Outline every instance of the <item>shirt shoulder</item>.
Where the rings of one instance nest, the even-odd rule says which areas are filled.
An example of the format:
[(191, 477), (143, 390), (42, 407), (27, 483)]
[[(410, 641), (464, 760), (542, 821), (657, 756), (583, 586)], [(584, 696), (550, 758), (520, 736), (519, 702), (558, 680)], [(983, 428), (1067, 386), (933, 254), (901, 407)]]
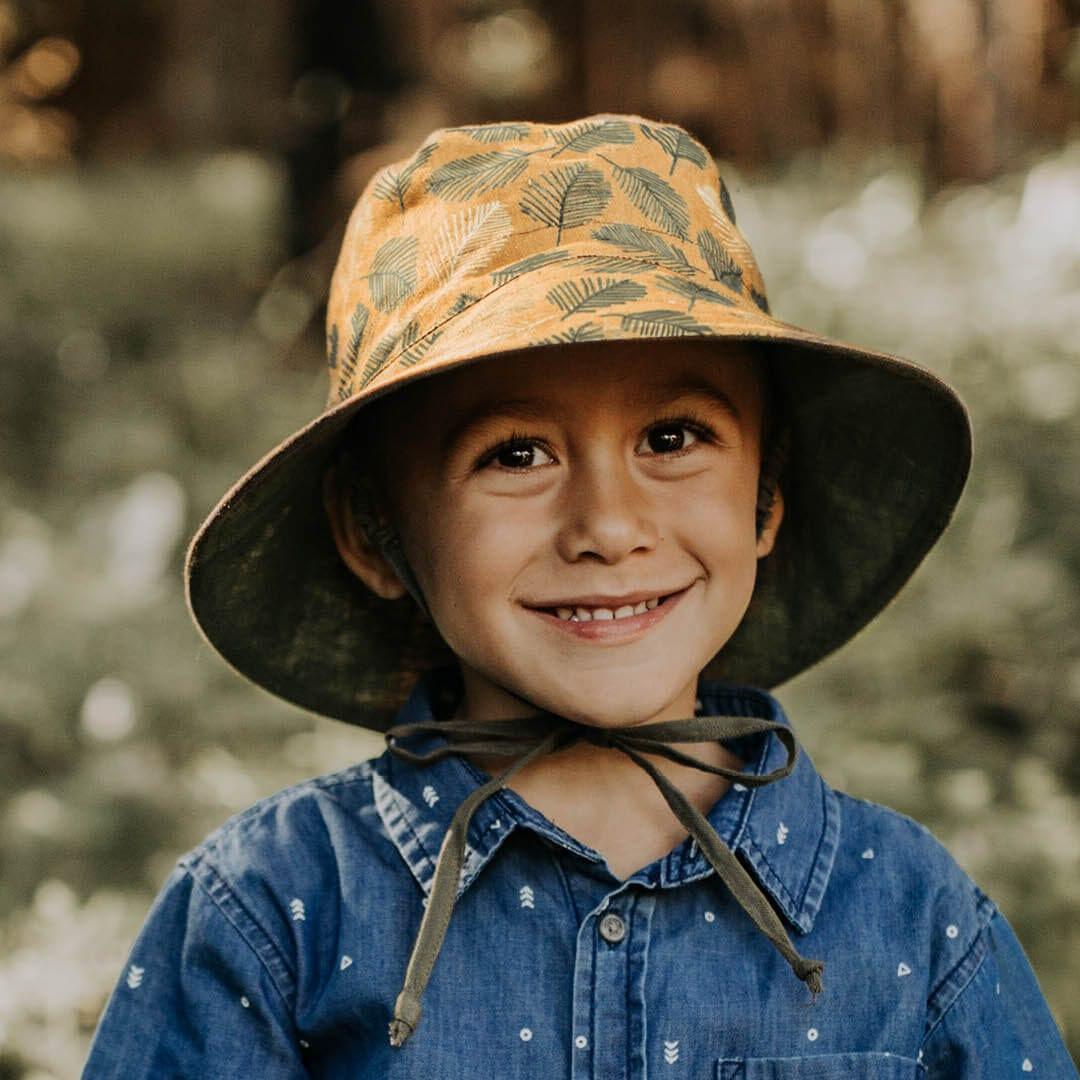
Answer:
[(925, 825), (896, 810), (837, 791), (841, 816), (841, 838), (830, 893), (834, 892), (845, 917), (864, 925), (873, 922), (890, 941), (904, 944), (889, 957), (899, 979), (914, 979), (923, 985), (929, 1024), (949, 1007), (984, 960), (988, 947), (988, 928), (998, 911), (994, 903)]
[(373, 761), (363, 761), (340, 771), (307, 780), (269, 795), (227, 820), (177, 861), (223, 909), (238, 905), (277, 942), (293, 939), (292, 925), (318, 919), (336, 919), (356, 882), (363, 882), (370, 894), (378, 893), (384, 881), (408, 875), (386, 831), (373, 799)]

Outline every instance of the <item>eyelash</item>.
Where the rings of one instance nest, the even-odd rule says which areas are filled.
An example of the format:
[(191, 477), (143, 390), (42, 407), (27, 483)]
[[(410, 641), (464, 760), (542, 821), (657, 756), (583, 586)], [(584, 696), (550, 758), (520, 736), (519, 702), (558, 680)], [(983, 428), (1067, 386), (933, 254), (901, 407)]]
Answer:
[[(709, 444), (717, 442), (717, 436), (712, 427), (701, 417), (692, 413), (661, 419), (649, 426), (647, 433), (658, 428), (685, 427), (694, 433), (702, 442)], [(511, 432), (510, 436), (484, 451), (477, 462), (477, 470), (485, 468), (505, 449), (522, 449), (537, 445), (543, 448), (543, 440), (528, 435), (527, 433), (515, 430)], [(663, 458), (679, 458), (695, 448), (692, 446), (668, 453), (661, 453), (654, 455)], [(519, 468), (499, 467), (503, 472), (522, 473), (534, 471), (535, 467)]]

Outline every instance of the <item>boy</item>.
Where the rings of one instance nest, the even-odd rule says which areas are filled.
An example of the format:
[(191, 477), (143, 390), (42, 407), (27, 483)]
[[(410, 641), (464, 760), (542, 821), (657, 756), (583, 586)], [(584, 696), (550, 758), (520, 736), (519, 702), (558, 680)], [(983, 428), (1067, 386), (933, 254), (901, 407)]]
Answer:
[(819, 337), (770, 317), (761, 279), (709, 153), (681, 128), (631, 116), (603, 115), (560, 126), (511, 123), (437, 130), (411, 158), (376, 175), (353, 211), (332, 285), (328, 316), (329, 408), (261, 461), (224, 498), (193, 539), (186, 570), (190, 608), (206, 638), (242, 673), (301, 706), (388, 733), (381, 757), (284, 791), (231, 820), (181, 860), (154, 905), (98, 1030), (85, 1076), (646, 1077), (767, 1078), (1076, 1076), (1026, 959), (1005, 919), (924, 829), (895, 813), (832, 791), (797, 747), (772, 688), (848, 640), (894, 595), (944, 529), (967, 475), (971, 441), (965, 410), (949, 387), (910, 362)]

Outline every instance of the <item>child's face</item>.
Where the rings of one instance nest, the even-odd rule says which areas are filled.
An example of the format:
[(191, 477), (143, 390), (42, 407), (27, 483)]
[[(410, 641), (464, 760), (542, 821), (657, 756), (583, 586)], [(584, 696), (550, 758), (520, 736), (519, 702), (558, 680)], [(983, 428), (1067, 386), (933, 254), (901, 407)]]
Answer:
[[(761, 537), (754, 531), (764, 390), (756, 361), (736, 345), (704, 347), (700, 343), (632, 341), (573, 346), (482, 361), (407, 386), (376, 406), (385, 482), (405, 551), (439, 631), (461, 661), (466, 693), (464, 715), (490, 718), (531, 713), (519, 700), (597, 726), (621, 727), (674, 715), (692, 715), (698, 674), (737, 628), (752, 595), (758, 558), (770, 552), (783, 510), (781, 499)], [(601, 598), (656, 598), (671, 595), (663, 604), (626, 620), (563, 621), (554, 607), (596, 606)], [(360, 576), (384, 596), (404, 594), (384, 560), (348, 544), (336, 528), (341, 553)], [(660, 347), (673, 354), (665, 363), (656, 362)]]

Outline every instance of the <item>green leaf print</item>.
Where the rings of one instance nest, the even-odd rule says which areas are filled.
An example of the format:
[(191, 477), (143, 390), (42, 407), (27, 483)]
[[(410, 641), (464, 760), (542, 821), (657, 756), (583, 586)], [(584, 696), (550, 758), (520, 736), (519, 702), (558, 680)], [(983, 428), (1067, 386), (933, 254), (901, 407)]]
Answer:
[(623, 120), (613, 119), (590, 123), (586, 121), (563, 128), (550, 128), (547, 133), (560, 147), (552, 153), (553, 158), (566, 151), (585, 152), (602, 145), (621, 144), (632, 144), (635, 138), (631, 125)]
[(548, 251), (534, 254), (524, 258), (497, 271), (492, 272), (491, 276), (496, 284), (502, 285), (516, 277), (554, 262), (558, 262), (570, 257), (570, 253), (566, 251)]
[(612, 191), (602, 172), (580, 160), (554, 169), (530, 180), (525, 187), (519, 207), (526, 216), (556, 229), (556, 244), (560, 243), (562, 230), (586, 224), (597, 217), (610, 202)]
[(606, 243), (617, 245), (625, 251), (635, 252), (647, 256), (657, 264), (676, 273), (693, 274), (697, 272), (682, 250), (672, 245), (662, 237), (634, 225), (626, 223), (612, 223), (602, 226), (592, 233), (593, 238)]
[(407, 348), (414, 344), (419, 336), (419, 325), (414, 318), (403, 329), (390, 331), (377, 343), (364, 366), (357, 389), (362, 388), (384, 368), (398, 348)]
[(663, 287), (689, 300), (687, 311), (692, 310), (694, 303), (700, 299), (731, 306), (733, 302), (729, 297), (714, 290), (683, 277), (664, 275), (658, 275), (656, 280)]
[(708, 265), (715, 279), (735, 291), (742, 292), (742, 270), (730, 256), (715, 236), (706, 229), (698, 233), (697, 244), (702, 256)]
[(536, 344), (540, 345), (555, 344), (563, 344), (588, 341), (602, 340), (604, 336), (603, 328), (599, 324), (589, 321), (553, 335), (548, 336), (538, 340)]
[(446, 313), (447, 317), (457, 315), (477, 301), (480, 297), (467, 293), (461, 293), (455, 300)]
[(719, 178), (719, 191), (721, 203), (726, 214), (732, 225), (737, 225), (736, 218), (732, 200), (728, 189), (722, 178)]
[(608, 317), (619, 318), (622, 330), (635, 331), (644, 337), (664, 337), (709, 335), (713, 332), (709, 327), (694, 320), (684, 312), (665, 309), (658, 309), (624, 314), (613, 314)]
[(603, 155), (598, 155), (612, 167), (616, 181), (643, 214), (667, 232), (682, 239), (688, 239), (689, 214), (685, 200), (668, 182), (650, 169), (640, 166), (624, 167)]
[(657, 126), (644, 124), (639, 126), (646, 137), (659, 144), (671, 158), (669, 175), (673, 174), (679, 160), (687, 160), (700, 169), (706, 167), (708, 158), (705, 148), (685, 131), (674, 125)]
[(342, 365), (341, 378), (343, 382), (351, 381), (355, 368), (362, 340), (367, 327), (369, 314), (368, 310), (364, 305), (359, 304), (353, 314), (350, 321), (350, 335), (346, 347), (344, 359)]
[(509, 184), (525, 170), (532, 152), (515, 149), (485, 151), (475, 155), (454, 159), (442, 165), (431, 173), (426, 182), (427, 190), (445, 199), (464, 200)]
[(465, 134), (477, 141), (483, 143), (492, 143), (524, 139), (528, 133), (528, 125), (524, 123), (495, 123), (486, 125), (464, 126), (453, 127), (446, 130)]
[(395, 308), (415, 290), (417, 278), (416, 267), (417, 239), (412, 236), (393, 237), (380, 246), (373, 260), (371, 271), (367, 276), (373, 303), (381, 312), (389, 312)]
[(546, 295), (547, 299), (564, 312), (563, 320), (577, 313), (625, 303), (642, 298), (647, 291), (641, 284), (627, 279), (584, 278), (579, 281), (566, 281), (551, 289)]
[(396, 170), (389, 167), (379, 174), (372, 189), (375, 196), (384, 200), (397, 202), (400, 210), (404, 212), (404, 200), (415, 171), (427, 162), (438, 145), (433, 142), (423, 145), (404, 166)]
[(329, 369), (335, 369), (337, 366), (337, 353), (339, 345), (339, 332), (336, 322), (330, 326), (327, 336), (327, 361)]
[(656, 270), (656, 263), (649, 261), (627, 257), (596, 255), (578, 257), (575, 265), (594, 270), (604, 270), (615, 273), (642, 273)]
[(414, 344), (403, 350), (397, 357), (397, 363), (404, 367), (412, 366), (421, 361), (444, 332), (440, 329), (435, 329)]

